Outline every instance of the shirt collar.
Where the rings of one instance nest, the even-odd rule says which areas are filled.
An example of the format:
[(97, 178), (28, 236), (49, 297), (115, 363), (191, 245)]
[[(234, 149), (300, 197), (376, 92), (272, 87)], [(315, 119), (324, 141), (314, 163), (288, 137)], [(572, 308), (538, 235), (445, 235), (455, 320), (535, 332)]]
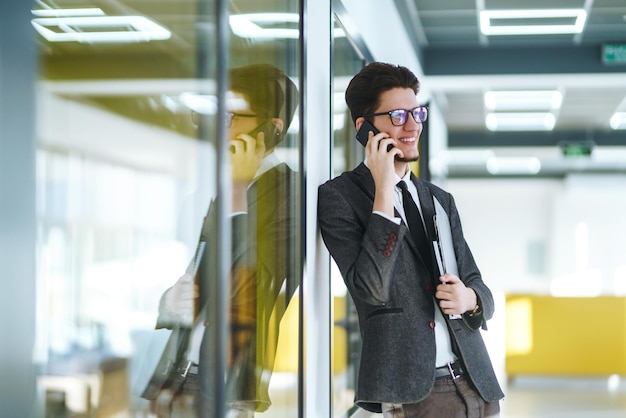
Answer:
[(262, 159), (261, 164), (255, 175), (255, 179), (259, 177), (266, 172), (273, 168), (277, 166), (281, 163), (274, 151), (267, 155)]

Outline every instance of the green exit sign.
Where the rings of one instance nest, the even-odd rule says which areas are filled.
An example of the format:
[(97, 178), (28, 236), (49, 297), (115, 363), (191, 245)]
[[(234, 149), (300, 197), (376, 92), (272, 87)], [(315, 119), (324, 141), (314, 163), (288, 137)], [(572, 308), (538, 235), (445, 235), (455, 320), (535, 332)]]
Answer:
[(564, 157), (570, 157), (574, 158), (581, 157), (587, 157), (591, 156), (593, 149), (595, 145), (595, 142), (591, 140), (583, 140), (581, 141), (562, 141), (558, 144)]
[(626, 64), (626, 44), (603, 44), (602, 47), (602, 59), (604, 64), (609, 64), (613, 65), (618, 64)]

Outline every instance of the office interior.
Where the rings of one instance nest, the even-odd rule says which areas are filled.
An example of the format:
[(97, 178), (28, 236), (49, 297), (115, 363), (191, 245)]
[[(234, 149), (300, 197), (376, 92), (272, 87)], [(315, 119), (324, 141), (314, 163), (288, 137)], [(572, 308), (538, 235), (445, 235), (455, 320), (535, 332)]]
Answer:
[[(300, 90), (298, 109), (275, 155), (297, 173), (297, 184), (287, 196), (297, 229), (288, 258), (300, 284), (289, 298), (281, 294), (281, 317), (273, 310), (275, 346), (260, 351), (271, 360), (267, 383), (271, 404), (256, 417), (375, 417), (352, 406), (360, 335), (347, 291), (320, 238), (316, 221), (317, 185), (359, 163), (364, 158), (342, 96), (349, 80), (366, 63), (379, 60), (409, 67), (422, 82), (417, 102), (429, 105), (429, 118), (420, 144), (421, 158), (413, 171), (454, 194), (469, 245), (497, 302), (496, 313), (483, 335), (505, 394), (501, 417), (622, 417), (626, 412), (626, 224), (623, 220), (626, 194), (626, 6), (621, 0), (454, 0), (434, 2), (427, 0), (158, 0), (37, 0), (30, 2), (3, 2), (0, 6), (0, 259), (3, 271), (0, 415), (10, 417), (156, 417), (155, 401), (141, 397), (165, 334), (154, 329), (161, 296), (184, 272), (194, 253), (208, 203), (217, 195), (229, 196), (229, 163), (222, 119), (229, 68), (258, 63), (269, 63), (284, 71)], [(209, 299), (216, 330), (211, 340), (218, 371), (223, 371), (228, 354), (226, 285), (228, 252), (220, 245), (210, 250), (217, 261)], [(218, 208), (217, 242), (225, 242), (230, 226), (227, 202)], [(216, 388), (213, 416), (226, 416), (224, 392)], [(201, 115), (203, 130), (194, 116)]]

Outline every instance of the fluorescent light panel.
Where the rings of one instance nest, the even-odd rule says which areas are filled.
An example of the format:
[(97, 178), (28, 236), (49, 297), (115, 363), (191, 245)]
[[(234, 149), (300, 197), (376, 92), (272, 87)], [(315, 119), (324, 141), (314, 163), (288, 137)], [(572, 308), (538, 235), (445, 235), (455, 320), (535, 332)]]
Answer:
[(487, 128), (492, 131), (549, 131), (553, 129), (555, 124), (555, 118), (553, 114), (549, 112), (493, 112), (487, 114), (485, 121)]
[(626, 129), (626, 112), (615, 112), (611, 118), (610, 121), (610, 127), (614, 130), (621, 130)]
[[(298, 39), (300, 35), (299, 28), (292, 27), (299, 22), (299, 14), (295, 13), (251, 13), (233, 15), (229, 17), (229, 24), (234, 34), (242, 38), (257, 39)], [(333, 28), (333, 38), (345, 37), (345, 33), (342, 28)], [(287, 24), (286, 27), (275, 27), (279, 24)]]
[(486, 168), (489, 173), (494, 175), (501, 174), (506, 174), (510, 175), (519, 174), (537, 174), (541, 169), (541, 163), (539, 159), (535, 157), (493, 157), (486, 161)]
[[(283, 28), (271, 27), (278, 23), (294, 24), (299, 22), (299, 15), (295, 13), (255, 13), (251, 14), (245, 14), (233, 15), (229, 17), (229, 21), (231, 28), (236, 35), (244, 38), (265, 39), (278, 39), (282, 38), (297, 39), (299, 36), (299, 29), (285, 27)], [(271, 26), (266, 28), (262, 25)]]
[(99, 8), (76, 8), (74, 9), (42, 9), (32, 10), (32, 15), (39, 17), (66, 17), (89, 16), (101, 16), (105, 15), (104, 11)]
[(188, 92), (185, 92), (180, 94), (178, 98), (181, 103), (188, 108), (196, 112), (201, 114), (212, 115), (216, 114), (217, 110), (217, 97), (214, 95), (205, 95)]
[(139, 42), (144, 42), (156, 40), (165, 40), (171, 38), (171, 32), (145, 17), (141, 16), (98, 16), (92, 17), (37, 18), (32, 20), (32, 24), (39, 33), (50, 42), (70, 42), (91, 43), (106, 42), (110, 43)]
[(532, 91), (529, 90), (525, 91), (488, 91), (484, 93), (484, 102), (486, 109), (494, 111), (527, 110), (555, 110), (560, 108), (562, 101), (562, 94), (556, 90), (536, 90)]
[[(531, 9), (523, 10), (485, 10), (480, 12), (480, 22), (481, 32), (486, 35), (524, 35), (547, 34), (570, 34), (581, 33), (584, 27), (587, 15), (584, 9)], [(558, 24), (554, 24), (555, 19), (564, 19), (569, 23)], [(532, 20), (532, 24), (523, 24), (524, 19)], [(536, 24), (542, 19), (546, 19), (546, 24)], [(520, 22), (517, 24), (504, 24), (513, 21)]]

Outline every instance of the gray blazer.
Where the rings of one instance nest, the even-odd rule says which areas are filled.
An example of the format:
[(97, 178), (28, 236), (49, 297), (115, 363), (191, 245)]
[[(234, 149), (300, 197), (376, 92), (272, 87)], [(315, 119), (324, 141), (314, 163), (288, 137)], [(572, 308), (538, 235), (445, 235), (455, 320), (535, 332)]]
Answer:
[[(434, 384), (436, 351), (434, 331), (431, 327), (434, 319), (433, 297), (437, 278), (432, 276), (425, 264), (426, 258), (419, 254), (405, 223), (398, 225), (383, 217), (372, 213), (375, 188), (371, 173), (363, 163), (319, 187), (318, 212), (319, 225), (324, 242), (339, 268), (358, 312), (362, 344), (358, 381), (355, 401), (360, 407), (375, 412), (381, 412), (381, 403), (414, 403), (426, 398)], [(494, 309), (493, 295), (483, 281), (463, 234), (459, 217), (452, 195), (432, 184), (410, 175), (417, 188), (421, 205), (431, 205), (430, 211), (434, 213), (431, 192), (442, 205), (449, 216), (460, 279), (477, 293), (481, 310), (476, 316), (463, 315), (463, 319), (451, 320), (445, 315), (452, 338), (471, 381), (485, 401), (493, 402), (504, 396), (498, 383), (480, 332), (481, 327), (486, 329), (486, 321), (492, 317)]]

